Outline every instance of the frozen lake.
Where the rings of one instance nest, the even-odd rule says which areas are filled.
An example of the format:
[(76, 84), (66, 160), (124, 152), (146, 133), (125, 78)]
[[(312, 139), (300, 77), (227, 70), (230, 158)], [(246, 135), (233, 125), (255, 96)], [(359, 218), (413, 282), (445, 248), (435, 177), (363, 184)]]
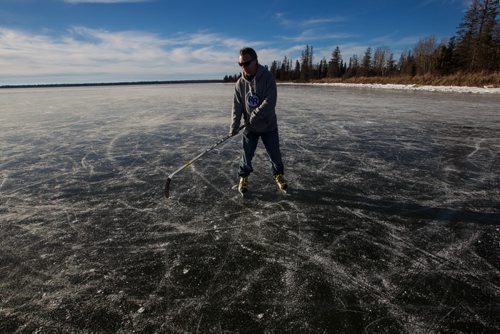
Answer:
[(0, 90), (0, 332), (64, 331), (155, 332), (350, 332), (499, 332), (500, 322), (500, 96), (426, 92), (385, 91), (336, 87), (278, 86), (278, 116), (286, 176), (291, 189), (287, 196), (278, 192), (261, 142), (257, 150), (248, 198), (242, 198), (234, 188), (242, 138), (234, 138), (173, 177), (170, 200), (162, 198), (166, 176), (228, 133), (233, 84), (174, 85), (23, 89)]

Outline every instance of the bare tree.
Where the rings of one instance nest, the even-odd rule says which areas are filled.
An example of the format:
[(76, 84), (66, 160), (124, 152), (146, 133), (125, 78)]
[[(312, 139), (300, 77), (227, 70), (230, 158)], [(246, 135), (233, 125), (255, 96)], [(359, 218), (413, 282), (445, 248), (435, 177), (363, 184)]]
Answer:
[(499, 0), (472, 0), (471, 4), (465, 15), (457, 33), (457, 46), (455, 56), (457, 62), (461, 68), (471, 71), (484, 70), (493, 70), (498, 69), (498, 54), (500, 46), (497, 36), (499, 23), (497, 20), (499, 9)]
[(420, 39), (415, 46), (413, 53), (416, 65), (417, 74), (424, 74), (431, 73), (436, 66), (435, 65), (436, 61), (435, 56), (435, 52), (437, 48), (437, 45), (435, 36), (431, 36)]
[(373, 58), (373, 70), (375, 75), (380, 76), (384, 76), (386, 73), (387, 68), (386, 68), (388, 57), (389, 59), (390, 51), (388, 47), (378, 47), (375, 51)]

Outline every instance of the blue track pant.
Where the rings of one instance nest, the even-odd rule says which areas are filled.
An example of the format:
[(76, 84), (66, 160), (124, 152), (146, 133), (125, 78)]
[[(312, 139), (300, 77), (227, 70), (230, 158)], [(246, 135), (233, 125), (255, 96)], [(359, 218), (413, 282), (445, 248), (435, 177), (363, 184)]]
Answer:
[(243, 133), (243, 149), (238, 172), (239, 176), (246, 177), (253, 171), (252, 162), (257, 146), (259, 138), (261, 138), (270, 160), (273, 175), (282, 174), (284, 173), (284, 167), (282, 161), (279, 145), (279, 138), (278, 129), (264, 133), (256, 133), (245, 129)]

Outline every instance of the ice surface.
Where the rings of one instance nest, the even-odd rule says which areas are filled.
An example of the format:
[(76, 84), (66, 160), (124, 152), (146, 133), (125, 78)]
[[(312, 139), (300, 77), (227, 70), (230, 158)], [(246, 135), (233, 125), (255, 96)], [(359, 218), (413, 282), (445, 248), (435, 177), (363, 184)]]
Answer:
[(231, 84), (193, 85), (135, 86), (0, 90), (0, 332), (50, 330), (72, 331), (213, 332), (275, 331), (300, 332), (499, 332), (500, 306), (500, 99), (499, 95), (379, 90), (324, 86), (279, 86), (278, 112), (281, 142), (290, 194), (282, 195), (274, 184), (262, 144), (256, 153), (248, 198), (242, 198), (234, 188), (241, 142), (238, 137), (208, 154), (172, 179), (170, 200), (166, 201), (162, 193), (166, 176), (228, 133), (233, 88)]

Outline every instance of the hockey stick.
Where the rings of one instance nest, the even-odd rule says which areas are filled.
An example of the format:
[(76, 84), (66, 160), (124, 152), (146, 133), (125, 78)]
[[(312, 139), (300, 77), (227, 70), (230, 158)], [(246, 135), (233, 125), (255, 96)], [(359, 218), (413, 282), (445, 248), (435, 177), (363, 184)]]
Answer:
[(193, 164), (195, 161), (221, 144), (225, 142), (231, 138), (237, 135), (245, 126), (243, 125), (239, 127), (238, 132), (234, 135), (229, 135), (223, 138), (213, 145), (202, 152), (194, 158), (179, 168), (169, 175), (166, 181), (165, 185), (164, 194), (166, 198), (169, 198), (170, 188), (170, 184), (173, 177), (175, 175), (187, 167)]

